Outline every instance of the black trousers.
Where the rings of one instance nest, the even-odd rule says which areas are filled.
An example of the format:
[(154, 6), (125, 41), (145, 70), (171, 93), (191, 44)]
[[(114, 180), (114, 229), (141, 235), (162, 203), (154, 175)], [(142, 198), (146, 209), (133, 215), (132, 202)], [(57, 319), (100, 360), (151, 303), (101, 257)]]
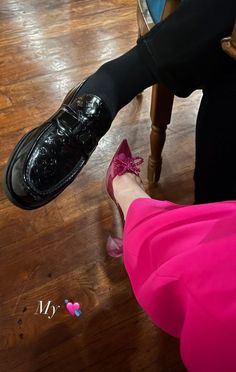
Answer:
[(221, 50), (221, 38), (231, 35), (236, 15), (236, 0), (184, 0), (176, 11), (165, 20), (157, 25), (147, 34), (138, 40), (138, 49), (141, 56), (154, 76), (157, 82), (164, 84), (177, 96), (186, 97), (199, 87), (203, 87), (203, 96), (199, 110), (196, 129), (196, 161), (194, 178), (195, 182), (195, 203), (202, 203), (236, 199), (236, 108), (236, 62)]

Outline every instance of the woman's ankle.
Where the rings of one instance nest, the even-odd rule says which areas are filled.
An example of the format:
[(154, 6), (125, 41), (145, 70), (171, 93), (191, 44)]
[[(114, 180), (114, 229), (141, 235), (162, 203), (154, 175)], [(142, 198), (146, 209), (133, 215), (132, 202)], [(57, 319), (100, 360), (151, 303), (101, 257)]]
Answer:
[(141, 180), (140, 177), (139, 177), (132, 173), (131, 173), (128, 172), (124, 174), (120, 176), (116, 176), (113, 180), (113, 188), (114, 194), (117, 194), (121, 192), (128, 192), (134, 189), (140, 189), (144, 190), (144, 188)]
[(144, 191), (144, 188), (142, 182), (140, 178), (134, 174), (130, 173), (125, 173), (124, 175), (115, 177), (113, 181), (113, 191), (116, 202), (119, 204), (125, 216), (130, 205), (134, 200), (141, 198), (150, 198), (148, 194)]

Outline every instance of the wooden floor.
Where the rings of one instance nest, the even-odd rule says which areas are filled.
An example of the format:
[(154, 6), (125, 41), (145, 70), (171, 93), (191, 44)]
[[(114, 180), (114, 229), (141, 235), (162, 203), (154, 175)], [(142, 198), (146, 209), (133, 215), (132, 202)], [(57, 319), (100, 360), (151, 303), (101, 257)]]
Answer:
[[(22, 135), (49, 117), (57, 108), (67, 91), (79, 81), (96, 70), (101, 64), (120, 55), (134, 45), (137, 37), (136, 13), (136, 0), (24, 0), (2, 0), (0, 7), (0, 172), (1, 180), (0, 205), (0, 371), (28, 372), (41, 371), (128, 371), (184, 371), (178, 352), (178, 341), (155, 327), (138, 305), (134, 297), (121, 259), (112, 259), (106, 255), (105, 244), (109, 234), (121, 234), (120, 223), (104, 192), (103, 181), (107, 165), (120, 140), (127, 137), (135, 153), (148, 159), (150, 123), (149, 116), (150, 88), (122, 110), (116, 118), (111, 129), (102, 140), (87, 165), (77, 179), (54, 201), (45, 207), (35, 211), (25, 211), (15, 208), (6, 198), (2, 189), (2, 176), (4, 167), (10, 152)], [(176, 99), (164, 154), (162, 178), (158, 186), (149, 190), (153, 197), (181, 203), (192, 203), (193, 197), (194, 135), (196, 114), (201, 92), (196, 92), (186, 100)], [(38, 301), (49, 302), (61, 307), (50, 320), (46, 315), (36, 315)], [(70, 299), (81, 302), (82, 314), (78, 319), (69, 315), (64, 308), (64, 299)], [(147, 189), (146, 172), (147, 160), (141, 173)]]

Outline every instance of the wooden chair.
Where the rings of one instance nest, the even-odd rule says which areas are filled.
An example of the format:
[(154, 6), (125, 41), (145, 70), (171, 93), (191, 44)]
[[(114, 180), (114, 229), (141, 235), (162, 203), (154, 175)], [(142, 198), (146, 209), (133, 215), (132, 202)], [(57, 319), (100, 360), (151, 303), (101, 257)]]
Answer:
[[(152, 89), (152, 93), (150, 115), (152, 124), (151, 128), (150, 141), (151, 153), (148, 160), (148, 181), (150, 185), (159, 181), (162, 163), (162, 158), (161, 156), (166, 137), (166, 132), (167, 126), (170, 122), (173, 103), (174, 95), (167, 87), (161, 84), (155, 84)], [(181, 0), (137, 0), (137, 14), (138, 30), (139, 36), (141, 36), (148, 32), (154, 25), (164, 19), (170, 14), (175, 11)], [(155, 12), (153, 12), (151, 16), (150, 8), (155, 6)], [(155, 17), (152, 15), (155, 14)]]
[(230, 56), (236, 60), (236, 20), (235, 22), (232, 34), (231, 36), (226, 38), (222, 39), (222, 47), (225, 52)]
[[(162, 162), (162, 152), (165, 142), (167, 125), (170, 123), (173, 103), (174, 95), (168, 88), (161, 84), (153, 86), (152, 91), (151, 106), (150, 113), (152, 125), (151, 128), (150, 141), (151, 153), (148, 160), (148, 182), (151, 184), (158, 182), (160, 177)], [(175, 10), (180, 4), (181, 0), (137, 0), (137, 14), (138, 30), (139, 36), (141, 36), (148, 32), (154, 25), (164, 19)], [(231, 37), (226, 38), (222, 40), (222, 47), (224, 51), (232, 57), (236, 59), (236, 23)]]

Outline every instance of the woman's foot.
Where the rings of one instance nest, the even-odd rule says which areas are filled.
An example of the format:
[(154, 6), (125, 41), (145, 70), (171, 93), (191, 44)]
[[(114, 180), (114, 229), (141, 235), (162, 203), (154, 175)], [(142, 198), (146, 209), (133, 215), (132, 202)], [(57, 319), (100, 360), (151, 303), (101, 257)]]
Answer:
[(142, 182), (139, 176), (140, 172), (139, 166), (143, 163), (143, 159), (141, 157), (132, 155), (129, 145), (126, 139), (122, 141), (114, 155), (109, 165), (106, 176), (106, 187), (107, 191), (111, 198), (117, 205), (125, 217), (127, 213), (128, 208), (132, 201), (138, 198), (149, 197), (145, 192)]
[[(140, 157), (134, 157), (131, 152), (127, 140), (123, 140), (114, 155), (108, 168), (106, 176), (106, 185), (107, 191), (111, 198), (116, 204), (120, 213), (123, 223), (129, 207), (133, 200), (140, 198), (150, 197), (144, 192), (142, 182), (139, 176), (140, 171), (139, 166), (144, 160)], [(110, 236), (107, 241), (106, 249), (108, 254), (113, 257), (120, 257), (123, 253), (123, 242), (121, 238), (114, 238)]]
[[(142, 198), (151, 198), (144, 192), (144, 187), (142, 181), (139, 176), (132, 173), (125, 173), (124, 175), (115, 177), (112, 184), (113, 188), (113, 192), (114, 198), (116, 202), (123, 214), (122, 218), (126, 219), (127, 212), (132, 202), (137, 199)], [(123, 241), (121, 238), (113, 237), (109, 236), (107, 242), (106, 248), (108, 255), (116, 258), (123, 255)]]
[(126, 218), (127, 212), (132, 202), (137, 199), (142, 198), (150, 198), (150, 196), (144, 191), (144, 187), (142, 181), (140, 177), (132, 173), (126, 173), (121, 176), (116, 176), (113, 181), (113, 187), (114, 197), (117, 203), (120, 207), (123, 213), (125, 220)]

